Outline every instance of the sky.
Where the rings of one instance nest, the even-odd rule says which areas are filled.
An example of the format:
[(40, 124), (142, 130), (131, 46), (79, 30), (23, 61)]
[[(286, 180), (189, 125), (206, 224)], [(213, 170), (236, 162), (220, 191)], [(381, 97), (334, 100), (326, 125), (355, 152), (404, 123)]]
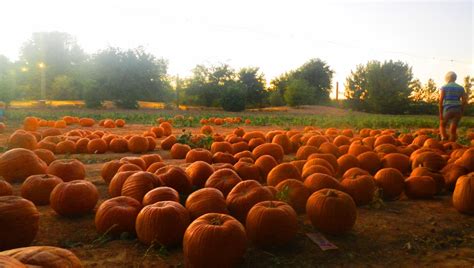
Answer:
[(18, 59), (21, 45), (30, 38), (33, 32), (48, 31), (61, 31), (71, 33), (87, 53), (94, 53), (108, 46), (120, 47), (126, 49), (141, 46), (158, 57), (169, 60), (169, 75), (189, 76), (193, 67), (199, 64), (211, 64), (226, 63), (237, 69), (243, 67), (258, 66), (269, 80), (298, 67), (311, 58), (320, 58), (329, 64), (334, 71), (334, 84), (338, 81), (342, 93), (344, 80), (358, 64), (364, 64), (370, 60), (401, 60), (413, 67), (414, 76), (424, 83), (431, 77), (440, 85), (446, 72), (453, 70), (461, 77), (468, 75), (474, 76), (474, 0), (430, 1), (355, 1), (267, 0), (187, 0), (162, 1), (154, 0), (99, 0), (89, 1), (16, 0), (0, 2), (0, 35), (0, 53), (13, 60)]

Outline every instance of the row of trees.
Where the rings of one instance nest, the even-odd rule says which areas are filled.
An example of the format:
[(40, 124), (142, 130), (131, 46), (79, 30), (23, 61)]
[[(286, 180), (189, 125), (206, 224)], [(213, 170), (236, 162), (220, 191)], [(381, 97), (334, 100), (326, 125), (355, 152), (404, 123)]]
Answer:
[[(264, 74), (256, 67), (249, 67), (236, 70), (227, 64), (209, 65), (197, 65), (189, 78), (172, 77), (167, 73), (168, 62), (153, 55), (140, 48), (124, 50), (110, 47), (91, 55), (86, 54), (70, 34), (58, 32), (34, 33), (31, 38), (21, 47), (19, 61), (13, 62), (0, 54), (0, 100), (8, 102), (14, 99), (36, 100), (44, 98), (58, 100), (85, 100), (88, 107), (100, 107), (105, 99), (112, 101), (119, 107), (128, 108), (138, 108), (137, 101), (159, 101), (167, 103), (177, 102), (182, 104), (208, 106), (222, 106), (225, 110), (238, 111), (251, 107), (258, 107), (288, 105), (293, 106), (323, 104), (329, 103), (334, 71), (322, 59), (311, 59), (298, 68), (273, 79), (268, 87)], [(380, 113), (403, 113), (409, 111), (409, 106), (414, 103), (430, 104), (436, 102), (438, 97), (437, 86), (431, 78), (423, 85), (418, 79), (414, 79), (411, 67), (405, 63), (397, 61), (371, 61), (366, 64), (357, 66), (347, 79), (345, 85), (346, 105), (352, 109)], [(42, 78), (46, 84), (46, 95), (42, 97), (40, 87)], [(469, 91), (473, 80), (469, 76), (465, 80), (465, 86)]]

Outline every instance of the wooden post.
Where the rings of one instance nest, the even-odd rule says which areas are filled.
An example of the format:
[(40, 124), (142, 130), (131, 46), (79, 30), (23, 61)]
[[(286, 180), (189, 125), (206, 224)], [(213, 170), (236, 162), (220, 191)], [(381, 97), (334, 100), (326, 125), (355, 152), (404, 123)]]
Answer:
[(336, 101), (338, 101), (339, 93), (339, 85), (337, 81), (336, 83)]

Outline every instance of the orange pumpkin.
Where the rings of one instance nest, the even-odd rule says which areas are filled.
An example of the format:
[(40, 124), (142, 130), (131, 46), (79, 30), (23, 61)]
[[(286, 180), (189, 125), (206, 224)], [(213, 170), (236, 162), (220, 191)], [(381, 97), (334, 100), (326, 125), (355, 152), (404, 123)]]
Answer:
[(46, 172), (49, 174), (54, 175), (60, 178), (66, 182), (74, 180), (81, 180), (85, 179), (85, 167), (83, 163), (75, 159), (65, 160), (67, 159), (59, 159), (61, 160), (56, 160), (49, 165)]
[(302, 214), (305, 210), (306, 203), (311, 193), (309, 189), (299, 180), (291, 179), (286, 179), (281, 182), (276, 186), (277, 192), (277, 196), (280, 196), (280, 200), (285, 202), (289, 204), (295, 211)]
[(70, 217), (81, 216), (92, 212), (99, 198), (99, 194), (97, 189), (91, 182), (84, 180), (75, 180), (73, 181), (60, 183), (52, 190), (50, 197), (50, 204), (52, 209), (57, 213), (62, 216)]
[(166, 186), (168, 186), (183, 194), (187, 194), (191, 192), (191, 188), (192, 188), (189, 177), (185, 171), (182, 168), (174, 166), (166, 166), (159, 169), (155, 172), (161, 182)]
[(36, 149), (37, 145), (37, 141), (36, 137), (32, 134), (22, 130), (17, 130), (9, 137), (7, 143), (8, 143), (8, 147), (9, 149), (18, 148), (22, 148), (32, 150)]
[(207, 188), (211, 187), (220, 190), (223, 194), (225, 198), (229, 192), (233, 189), (235, 185), (242, 181), (242, 180), (238, 174), (233, 170), (228, 168), (221, 168), (223, 169), (216, 170), (207, 180), (205, 184), (206, 189)]
[(128, 150), (133, 153), (144, 153), (148, 151), (149, 149), (149, 142), (147, 138), (142, 136), (140, 136), (134, 135), (136, 136), (132, 136), (128, 141)]
[(99, 138), (100, 139), (94, 139), (89, 141), (87, 147), (87, 149), (88, 153), (93, 154), (101, 154), (105, 153), (108, 149), (107, 143), (103, 140)]
[(332, 176), (322, 173), (314, 173), (306, 178), (304, 181), (304, 184), (311, 194), (319, 190), (326, 188), (330, 189), (343, 190), (342, 186), (338, 180)]
[(180, 201), (179, 194), (177, 191), (170, 187), (165, 186), (162, 186), (155, 188), (147, 192), (143, 198), (142, 204), (145, 206), (153, 204), (157, 202), (164, 201), (171, 201), (178, 202)]
[(209, 163), (202, 161), (198, 161), (194, 162), (186, 168), (186, 173), (188, 174), (190, 181), (190, 183), (194, 186), (199, 188), (203, 187), (207, 179), (214, 173), (214, 169), (213, 168)]
[(416, 199), (428, 199), (433, 197), (436, 193), (436, 182), (431, 177), (427, 176), (418, 176), (414, 177), (410, 177), (405, 180), (405, 193), (409, 198)]
[(453, 194), (452, 198), (453, 206), (456, 210), (462, 213), (469, 214), (474, 214), (474, 177), (472, 173), (468, 175), (462, 176), (457, 180), (455, 188)]
[(373, 200), (375, 193), (376, 187), (375, 182), (373, 177), (369, 175), (359, 175), (351, 177), (346, 177), (340, 182), (343, 188), (353, 199), (355, 203), (359, 206), (369, 204)]
[(132, 198), (124, 196), (118, 196), (104, 201), (99, 207), (95, 216), (95, 225), (98, 233), (102, 234), (106, 233), (110, 235), (117, 236), (125, 232), (131, 234), (135, 233), (135, 224), (136, 218), (142, 206), (138, 201)]
[(12, 149), (4, 153), (0, 156), (0, 176), (6, 180), (10, 182), (17, 181), (24, 181), (28, 177), (32, 175), (41, 174), (46, 173), (47, 166), (45, 162), (38, 157), (35, 153), (29, 150), (21, 148), (15, 148), (17, 149)]
[(205, 214), (210, 213), (220, 213), (227, 214), (229, 213), (227, 207), (226, 200), (222, 192), (217, 189), (213, 188), (204, 188), (196, 191), (189, 195), (186, 201), (185, 206), (189, 212), (191, 219), (195, 219)]
[(398, 198), (403, 192), (405, 184), (403, 175), (398, 169), (392, 168), (383, 168), (376, 173), (374, 177), (376, 184), (382, 191), (382, 195), (385, 200), (392, 200)]
[(49, 204), (50, 200), (50, 195), (54, 188), (59, 184), (63, 182), (62, 178), (52, 175), (43, 174), (41, 175), (33, 175), (27, 178), (23, 183), (21, 187), (21, 195), (22, 197), (31, 201), (36, 205), (40, 206), (41, 205), (45, 205)]
[(139, 202), (142, 203), (144, 196), (151, 190), (157, 186), (161, 186), (161, 182), (155, 174), (148, 172), (144, 171), (140, 171), (130, 175), (124, 182), (122, 186), (121, 193), (122, 196), (127, 196), (133, 198)]
[(266, 189), (259, 183), (253, 180), (248, 180), (246, 181), (242, 181), (235, 185), (235, 186), (229, 193), (226, 198), (226, 203), (229, 210), (230, 214), (240, 221), (245, 222), (248, 212), (253, 206), (259, 202), (273, 199), (272, 193)]

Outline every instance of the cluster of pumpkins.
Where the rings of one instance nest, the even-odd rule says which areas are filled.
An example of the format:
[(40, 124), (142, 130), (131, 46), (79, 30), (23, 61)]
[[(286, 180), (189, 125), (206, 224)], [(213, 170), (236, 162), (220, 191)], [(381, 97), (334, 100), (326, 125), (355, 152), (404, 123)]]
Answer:
[[(57, 128), (61, 129), (71, 125), (78, 125), (82, 127), (92, 127), (97, 124), (96, 120), (92, 118), (82, 118), (70, 116), (65, 116), (59, 120), (47, 120), (35, 117), (26, 117), (23, 122), (23, 126), (25, 130), (30, 131), (35, 131), (42, 127), (46, 127)], [(117, 120), (109, 119), (104, 119), (99, 121), (99, 126), (107, 128), (124, 127), (126, 123), (124, 119), (115, 119)]]
[[(124, 232), (136, 233), (138, 240), (147, 245), (158, 243), (164, 246), (182, 245), (186, 264), (198, 267), (226, 267), (238, 264), (250, 243), (258, 247), (283, 245), (294, 239), (298, 230), (297, 214), (305, 214), (316, 229), (327, 234), (342, 234), (351, 230), (356, 222), (358, 206), (369, 204), (377, 195), (386, 200), (396, 200), (404, 196), (412, 199), (429, 198), (447, 191), (453, 191), (453, 206), (462, 213), (474, 215), (474, 149), (452, 142), (441, 142), (431, 137), (435, 131), (422, 129), (410, 134), (398, 134), (393, 130), (362, 129), (357, 135), (350, 129), (341, 130), (330, 128), (323, 131), (308, 126), (302, 131), (247, 131), (240, 127), (227, 135), (218, 135), (211, 126), (205, 125), (194, 138), (199, 139), (206, 135), (212, 135), (214, 141), (209, 148), (192, 148), (188, 145), (179, 143), (177, 137), (171, 135), (161, 141), (160, 148), (170, 151), (171, 158), (184, 159), (183, 165), (166, 165), (159, 154), (133, 156), (107, 162), (102, 167), (101, 176), (108, 185), (110, 199), (100, 204), (95, 215), (95, 224), (99, 233), (118, 235)], [(98, 200), (98, 192), (94, 185), (83, 179), (83, 164), (75, 160), (56, 160), (48, 166), (33, 152), (26, 149), (13, 149), (0, 156), (0, 175), (9, 181), (24, 180), (22, 188), (36, 176), (41, 181), (55, 181), (55, 187), (35, 186), (35, 194), (44, 188), (51, 206), (58, 214), (67, 217), (84, 215), (93, 211)], [(8, 227), (8, 233), (0, 233), (0, 248), (26, 245), (33, 239), (19, 243), (15, 228), (22, 228), (22, 232), (35, 234), (34, 223), (38, 216), (30, 196), (0, 198), (0, 223)], [(2, 202), (31, 204), (24, 208), (16, 209), (6, 218)], [(57, 162), (61, 163), (59, 171), (51, 171)]]
[(170, 123), (164, 122), (158, 126), (154, 127), (140, 135), (127, 135), (123, 136), (98, 130), (92, 131), (85, 129), (73, 129), (64, 133), (59, 128), (48, 128), (41, 131), (26, 130), (31, 128), (20, 129), (11, 134), (8, 140), (8, 148), (23, 148), (35, 151), (43, 155), (60, 154), (80, 154), (84, 153), (93, 154), (102, 154), (107, 152), (120, 153), (130, 152), (135, 153), (144, 153), (155, 150), (156, 146), (156, 138), (171, 135), (172, 127)]
[(246, 119), (244, 120), (240, 117), (227, 117), (223, 118), (219, 117), (211, 117), (207, 118), (203, 118), (200, 120), (200, 124), (203, 125), (214, 125), (233, 124), (237, 124), (246, 123), (244, 124), (249, 125), (251, 124), (251, 120), (250, 119)]

